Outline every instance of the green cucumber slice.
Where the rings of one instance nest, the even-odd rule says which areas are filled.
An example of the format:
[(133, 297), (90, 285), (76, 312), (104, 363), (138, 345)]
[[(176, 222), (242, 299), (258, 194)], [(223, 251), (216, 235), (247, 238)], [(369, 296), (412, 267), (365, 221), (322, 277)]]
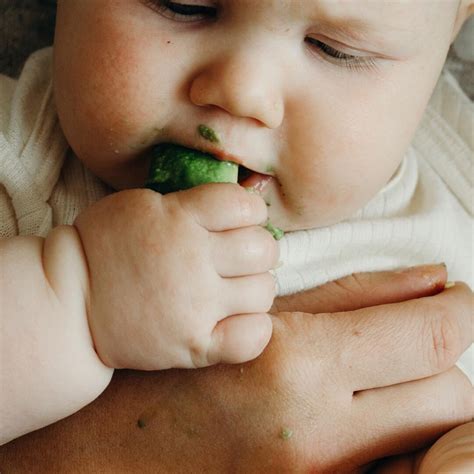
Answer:
[(152, 153), (152, 159), (148, 178), (145, 186), (163, 194), (191, 188), (203, 184), (215, 182), (233, 183), (237, 183), (238, 177), (238, 165), (232, 162), (218, 160), (211, 155), (200, 151), (169, 143), (162, 143), (153, 148)]

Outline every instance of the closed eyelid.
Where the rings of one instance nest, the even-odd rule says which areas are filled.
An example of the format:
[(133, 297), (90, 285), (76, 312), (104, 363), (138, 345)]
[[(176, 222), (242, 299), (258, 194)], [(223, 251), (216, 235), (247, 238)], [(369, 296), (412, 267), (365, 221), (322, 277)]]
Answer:
[(362, 48), (351, 46), (345, 43), (342, 43), (336, 39), (330, 38), (324, 35), (315, 35), (310, 37), (316, 41), (323, 43), (327, 45), (331, 48), (349, 56), (377, 56), (378, 54), (377, 52)]

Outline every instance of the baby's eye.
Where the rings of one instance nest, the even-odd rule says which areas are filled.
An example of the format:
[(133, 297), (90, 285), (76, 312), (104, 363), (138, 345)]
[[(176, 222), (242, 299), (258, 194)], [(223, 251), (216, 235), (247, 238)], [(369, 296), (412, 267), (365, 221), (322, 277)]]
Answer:
[(377, 66), (374, 58), (367, 56), (359, 56), (347, 54), (317, 39), (309, 37), (305, 37), (305, 42), (309, 44), (314, 49), (319, 53), (333, 62), (338, 63), (349, 68), (358, 69), (370, 69)]
[(216, 17), (217, 9), (211, 5), (183, 3), (166, 0), (146, 0), (146, 4), (167, 18), (177, 21), (186, 22), (193, 22)]

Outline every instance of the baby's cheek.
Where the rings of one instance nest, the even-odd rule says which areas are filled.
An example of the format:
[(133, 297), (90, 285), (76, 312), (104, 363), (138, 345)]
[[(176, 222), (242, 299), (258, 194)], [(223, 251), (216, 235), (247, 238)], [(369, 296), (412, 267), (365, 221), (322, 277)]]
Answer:
[(57, 71), (56, 86), (60, 104), (66, 124), (65, 128), (73, 146), (80, 149), (83, 154), (86, 150), (98, 157), (105, 151), (120, 154), (129, 152), (130, 145), (136, 145), (143, 141), (144, 130), (149, 130), (155, 127), (160, 128), (160, 118), (168, 115), (166, 96), (170, 96), (163, 70), (170, 73), (170, 69), (163, 64), (160, 38), (153, 38), (143, 30), (147, 28), (147, 23), (139, 28), (138, 22), (129, 21), (123, 11), (127, 6), (115, 7), (108, 6), (88, 28), (87, 34), (73, 36), (76, 40), (69, 43), (63, 40), (59, 45), (57, 55), (61, 64)]
[(392, 174), (396, 165), (381, 160), (375, 144), (359, 130), (348, 127), (341, 128), (322, 122), (317, 130), (306, 127), (300, 128), (291, 135), (291, 147), (284, 162), (280, 179), (287, 207), (292, 209), (294, 218), (307, 227), (326, 225), (337, 222), (351, 215), (358, 209), (366, 204), (378, 190), (382, 188)]

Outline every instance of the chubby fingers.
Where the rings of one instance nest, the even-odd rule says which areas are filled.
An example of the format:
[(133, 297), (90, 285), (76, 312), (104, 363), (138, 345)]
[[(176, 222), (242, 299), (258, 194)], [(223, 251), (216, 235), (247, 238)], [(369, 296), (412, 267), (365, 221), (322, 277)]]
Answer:
[(168, 199), (177, 199), (182, 208), (186, 210), (195, 220), (199, 224), (210, 231), (223, 231), (236, 228), (262, 224), (266, 221), (268, 213), (266, 204), (260, 196), (254, 193), (250, 193), (237, 184), (223, 183), (213, 183), (196, 187), (188, 190), (170, 194), (164, 197)]
[(263, 313), (252, 314), (236, 315), (227, 318), (219, 322), (214, 329), (212, 334), (210, 346), (207, 355), (207, 364), (226, 363), (234, 364), (246, 362), (255, 358), (260, 355), (270, 340), (272, 332), (272, 321), (270, 315)]
[(230, 230), (223, 232), (219, 232), (211, 233), (214, 266), (218, 274), (223, 277), (234, 277), (267, 272), (271, 269), (277, 266), (279, 255), (279, 247), (277, 242), (267, 230), (259, 226), (252, 226), (243, 228)]
[(354, 391), (363, 390), (396, 384), (431, 376), (447, 370), (454, 365), (460, 356), (473, 341), (473, 294), (469, 287), (459, 281), (454, 287), (445, 290), (438, 295), (392, 304), (363, 309), (348, 313), (334, 313), (334, 318), (339, 318), (342, 359), (346, 364), (347, 375)]
[(246, 362), (255, 358), (260, 354), (269, 342), (272, 332), (272, 320), (267, 312), (271, 306), (275, 295), (275, 281), (269, 272), (249, 276), (223, 279), (223, 293), (225, 303), (225, 314), (233, 315), (219, 321), (214, 328), (212, 334), (204, 365), (220, 363), (239, 363)]
[(275, 295), (275, 279), (267, 272), (248, 276), (221, 279), (221, 286), (219, 291), (218, 314), (223, 315), (218, 319), (213, 321), (211, 328), (207, 327), (203, 332), (198, 329), (190, 337), (192, 344), (188, 343), (191, 367), (203, 367), (219, 363), (228, 363), (232, 364), (246, 362), (255, 358), (261, 353), (270, 340), (273, 326), (271, 317), (267, 312), (271, 306)]

